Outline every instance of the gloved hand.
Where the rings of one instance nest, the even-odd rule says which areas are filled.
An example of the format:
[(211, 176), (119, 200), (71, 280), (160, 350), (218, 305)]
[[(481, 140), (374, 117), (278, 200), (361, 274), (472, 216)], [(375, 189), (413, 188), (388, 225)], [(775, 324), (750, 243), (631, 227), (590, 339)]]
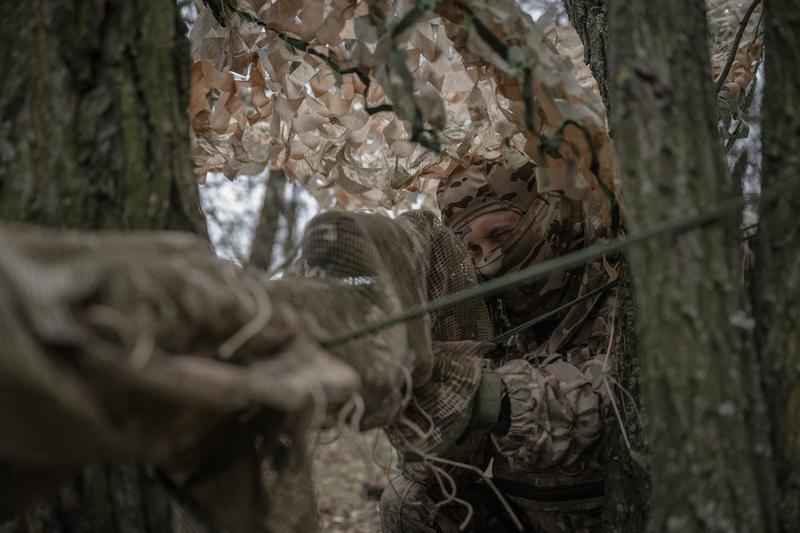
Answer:
[(540, 368), (533, 366), (523, 359), (511, 361), (497, 370), (505, 387), (510, 406), (510, 426), (507, 435), (493, 437), (499, 451), (514, 465), (523, 469), (568, 466), (578, 459), (581, 453), (601, 435), (603, 414), (599, 395), (595, 393), (589, 380), (578, 368), (560, 360)]

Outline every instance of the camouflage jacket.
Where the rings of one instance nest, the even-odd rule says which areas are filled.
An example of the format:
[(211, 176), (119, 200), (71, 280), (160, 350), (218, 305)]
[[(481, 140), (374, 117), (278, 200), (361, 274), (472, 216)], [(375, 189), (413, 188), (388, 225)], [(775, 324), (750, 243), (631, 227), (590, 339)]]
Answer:
[[(598, 290), (593, 296), (577, 302), (551, 325), (551, 334), (541, 340), (541, 332), (528, 330), (513, 337), (502, 357), (489, 363), (493, 369), (517, 365), (520, 359), (530, 363), (537, 386), (533, 391), (533, 407), (536, 411), (536, 421), (525, 438), (494, 437), (492, 473), (495, 478), (521, 482), (542, 489), (556, 487), (583, 486), (602, 482), (602, 433), (607, 424), (613, 424), (612, 397), (616, 373), (619, 344), (618, 325), (615, 318), (618, 301), (616, 288), (611, 287), (618, 273), (601, 261), (587, 265), (581, 280), (578, 297)], [(553, 501), (539, 507), (548, 509), (576, 505), (574, 498), (564, 498), (564, 505)], [(600, 498), (593, 497), (577, 505), (597, 506)], [(535, 440), (533, 447), (524, 440)]]
[[(503, 345), (498, 356), (485, 358), (484, 371), (512, 377), (524, 373), (527, 386), (524, 402), (516, 404), (516, 412), (526, 411), (526, 417), (516, 416), (512, 406), (512, 424), (524, 424), (507, 435), (490, 435), (483, 454), (459, 450), (463, 459), (477, 460), (474, 465), (484, 469), (491, 461), (493, 478), (508, 483), (509, 491), (521, 485), (544, 494), (555, 487), (584, 487), (589, 483), (596, 487), (602, 483), (602, 431), (612, 423), (612, 392), (616, 374), (619, 337), (616, 333), (615, 315), (618, 304), (614, 284), (618, 276), (614, 258), (604, 258), (572, 270), (553, 272), (550, 277), (504, 291), (498, 300), (505, 303), (504, 309), (491, 305), (495, 325), (515, 331), (534, 318), (536, 323), (521, 330)], [(487, 256), (476, 262), (476, 268), (491, 277), (502, 276), (602, 242), (608, 231), (603, 221), (587, 219), (582, 201), (559, 190), (548, 189), (537, 179), (535, 167), (523, 158), (501, 161), (481, 161), (457, 170), (440, 184), (437, 197), (445, 224), (464, 240), (469, 240), (473, 221), (485, 214), (500, 210), (517, 213), (520, 219), (513, 232)], [(579, 504), (597, 507), (603, 499), (599, 495)], [(538, 506), (544, 509), (558, 508), (562, 502), (552, 501)], [(488, 400), (478, 391), (478, 401)]]

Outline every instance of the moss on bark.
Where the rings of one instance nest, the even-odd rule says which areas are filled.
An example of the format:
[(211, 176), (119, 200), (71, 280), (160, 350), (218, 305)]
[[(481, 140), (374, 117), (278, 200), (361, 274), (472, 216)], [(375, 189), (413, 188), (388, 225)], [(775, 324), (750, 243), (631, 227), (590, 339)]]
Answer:
[[(773, 205), (762, 206), (757, 241), (756, 263), (752, 290), (756, 322), (756, 334), (769, 416), (772, 426), (773, 462), (780, 497), (779, 514), (782, 532), (800, 531), (800, 387), (800, 227), (800, 192), (793, 190), (788, 192)], [(765, 64), (766, 78), (763, 113), (763, 186), (797, 180), (800, 175), (800, 151), (796, 148), (800, 134), (800, 56), (800, 12), (793, 1), (775, 0), (766, 3)]]
[(205, 233), (191, 167), (186, 109), (188, 98), (188, 48), (178, 22), (176, 7), (153, 0), (139, 0), (127, 2), (85, 1), (32, 2), (10, 2), (0, 22), (3, 76), (0, 82), (0, 221), (24, 221), (56, 227), (91, 229), (181, 229)]
[[(739, 221), (731, 218), (665, 241), (652, 241), (629, 253), (637, 291), (640, 354), (651, 456), (652, 496), (648, 531), (719, 532), (737, 531), (760, 532), (776, 530), (768, 462), (764, 412), (750, 336), (746, 328), (749, 314), (738, 257)], [(742, 193), (729, 179), (722, 158), (709, 67), (705, 4), (689, 0), (611, 0), (609, 4), (612, 119), (621, 167), (631, 230), (637, 231), (661, 221), (705, 210), (709, 205)]]
[[(175, 3), (152, 0), (104, 1), (32, 0), (28, 2), (5, 2), (0, 24), (0, 61), (5, 75), (0, 79), (0, 222), (27, 222), (59, 228), (94, 229), (172, 229), (206, 233), (190, 159), (187, 116), (190, 57)], [(88, 468), (55, 496), (0, 527), (1, 532), (170, 532), (173, 527), (173, 502), (151, 469), (142, 465), (94, 466)]]

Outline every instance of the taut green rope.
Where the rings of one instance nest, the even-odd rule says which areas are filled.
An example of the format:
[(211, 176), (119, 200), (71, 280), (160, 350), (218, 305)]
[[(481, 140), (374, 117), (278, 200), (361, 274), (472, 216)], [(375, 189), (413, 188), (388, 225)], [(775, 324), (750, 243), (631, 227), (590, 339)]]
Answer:
[(618, 279), (614, 279), (560, 306), (535, 317), (534, 318), (519, 325), (509, 329), (498, 335), (493, 338), (492, 342), (499, 342), (506, 339), (539, 323), (561, 312), (610, 288), (617, 284)]
[(706, 211), (661, 223), (638, 233), (579, 250), (527, 268), (403, 311), (393, 316), (367, 323), (355, 329), (333, 337), (321, 342), (324, 347), (334, 347), (354, 339), (362, 337), (402, 322), (410, 321), (451, 306), (473, 299), (489, 296), (515, 286), (529, 283), (544, 278), (552, 272), (576, 267), (598, 258), (644, 242), (653, 238), (685, 232), (714, 222), (739, 211), (746, 205), (774, 200), (782, 193), (800, 187), (800, 180), (785, 181), (763, 189), (760, 195), (751, 194), (718, 203)]

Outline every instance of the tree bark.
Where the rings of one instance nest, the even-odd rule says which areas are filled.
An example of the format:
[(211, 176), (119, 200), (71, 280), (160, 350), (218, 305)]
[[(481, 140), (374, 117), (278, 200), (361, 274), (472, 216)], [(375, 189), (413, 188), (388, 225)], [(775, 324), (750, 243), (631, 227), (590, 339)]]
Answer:
[[(800, 321), (800, 228), (797, 218), (800, 213), (800, 192), (796, 188), (787, 192), (776, 203), (761, 207), (752, 292), (756, 322), (756, 335), (772, 433), (776, 479), (781, 497), (779, 511), (781, 530), (787, 533), (800, 530), (800, 388), (800, 352), (798, 328)], [(797, 149), (797, 140), (800, 136), (800, 71), (797, 66), (800, 62), (800, 12), (792, 1), (770, 0), (765, 7), (765, 78), (763, 134), (763, 186), (797, 180), (800, 175), (800, 153)]]
[[(615, 426), (608, 431), (605, 462), (606, 466), (606, 501), (604, 513), (604, 530), (610, 533), (641, 533), (646, 527), (649, 503), (649, 476), (645, 462), (647, 447), (641, 421), (640, 376), (641, 372), (637, 350), (635, 325), (636, 309), (633, 281), (626, 259), (620, 274), (620, 305), (617, 312), (621, 327), (622, 343), (621, 364), (619, 370), (619, 385), (625, 392), (619, 396), (623, 427)], [(565, 0), (565, 7), (571, 22), (582, 40), (585, 60), (592, 70), (608, 113), (611, 109), (608, 92), (608, 31), (607, 8), (605, 0)], [(628, 450), (628, 443), (633, 450)]]
[[(176, 3), (153, 0), (52, 2), (33, 0), (26, 2), (7, 2), (0, 23), (0, 64), (5, 72), (0, 83), (0, 221), (35, 223), (58, 228), (99, 229), (181, 229), (206, 234), (191, 164), (186, 113), (189, 83), (189, 52), (183, 29), (179, 26)], [(50, 500), (23, 514), (12, 523), (0, 524), (1, 531), (72, 532), (170, 532), (178, 519), (167, 492), (150, 467), (130, 464), (118, 466), (92, 466)]]
[[(715, 532), (732, 531), (776, 531), (767, 450), (763, 405), (748, 327), (750, 321), (738, 258), (739, 222), (730, 217), (706, 228), (632, 249), (630, 256), (637, 291), (639, 342), (651, 459), (652, 491), (649, 531)], [(718, 139), (709, 67), (705, 7), (703, 2), (687, 0), (616, 0), (609, 2), (612, 123), (619, 152), (631, 230), (635, 232), (662, 221), (701, 211), (740, 192), (727, 176)]]
[(282, 170), (270, 171), (267, 179), (263, 204), (259, 220), (254, 237), (249, 261), (249, 265), (268, 271), (273, 265), (273, 251), (277, 243), (281, 217), (285, 215), (286, 207), (284, 197), (286, 178)]
[(7, 2), (0, 23), (0, 62), (5, 73), (0, 85), (0, 221), (29, 222), (55, 227), (91, 229), (181, 229), (204, 233), (206, 229), (199, 208), (195, 180), (192, 174), (186, 114), (189, 79), (188, 45), (178, 22), (176, 6), (155, 0), (52, 2), (33, 0), (26, 2)]
[(591, 70), (599, 89), (609, 115), (611, 110), (609, 101), (608, 68), (608, 29), (607, 6), (606, 0), (564, 0), (564, 5), (570, 21), (581, 39), (584, 49), (584, 60)]
[(608, 436), (605, 461), (606, 469), (605, 489), (604, 530), (608, 533), (640, 533), (645, 530), (650, 504), (650, 478), (647, 466), (648, 447), (640, 415), (643, 411), (641, 404), (641, 367), (637, 348), (635, 291), (627, 258), (620, 273), (619, 306), (617, 311), (621, 335), (621, 357), (618, 372), (620, 388), (624, 389), (624, 394), (618, 394), (623, 427), (613, 426)]

